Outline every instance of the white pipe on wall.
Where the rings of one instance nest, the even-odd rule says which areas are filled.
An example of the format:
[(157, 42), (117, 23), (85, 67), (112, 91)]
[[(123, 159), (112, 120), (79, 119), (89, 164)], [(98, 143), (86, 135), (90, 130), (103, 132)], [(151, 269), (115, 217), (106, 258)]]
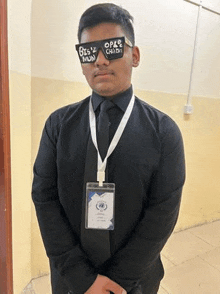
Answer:
[(200, 2), (200, 3), (198, 11), (197, 21), (195, 38), (193, 54), (191, 69), (190, 78), (189, 88), (188, 92), (187, 103), (184, 108), (184, 113), (187, 114), (191, 114), (193, 111), (193, 107), (191, 103), (192, 101), (192, 89), (194, 78), (194, 72), (195, 62), (198, 45), (198, 35), (200, 22), (200, 18), (202, 7), (202, 0)]
[(202, 4), (202, 0), (200, 0), (200, 3), (195, 2), (191, 0), (183, 0), (198, 6), (199, 6), (198, 11), (197, 22), (195, 39), (194, 46), (192, 62), (191, 68), (190, 79), (189, 88), (188, 92), (187, 103), (184, 108), (184, 114), (192, 114), (193, 110), (193, 107), (191, 103), (192, 101), (192, 89), (194, 78), (194, 72), (195, 62), (198, 45), (198, 35), (200, 23), (200, 19), (202, 8), (207, 10), (218, 15), (220, 15), (220, 13), (211, 9), (207, 7)]

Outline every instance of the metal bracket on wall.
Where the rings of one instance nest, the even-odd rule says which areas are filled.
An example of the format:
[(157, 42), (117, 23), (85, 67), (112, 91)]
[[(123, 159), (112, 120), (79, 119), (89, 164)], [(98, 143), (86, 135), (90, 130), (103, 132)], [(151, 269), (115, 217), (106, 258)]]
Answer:
[(201, 5), (203, 9), (204, 9), (210, 12), (214, 13), (218, 15), (220, 15), (220, 12), (217, 11), (212, 9), (212, 8), (205, 6), (207, 5), (202, 4), (202, 1), (198, 1), (188, 0), (183, 0), (185, 1), (193, 4), (199, 6)]

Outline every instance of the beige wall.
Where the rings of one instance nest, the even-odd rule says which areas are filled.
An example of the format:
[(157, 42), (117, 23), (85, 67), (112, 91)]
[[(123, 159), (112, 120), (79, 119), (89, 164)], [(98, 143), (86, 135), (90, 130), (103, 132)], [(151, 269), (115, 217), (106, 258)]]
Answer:
[(31, 80), (30, 76), (10, 71), (10, 98), (11, 150), (11, 164), (12, 198), (12, 222), (13, 244), (13, 267), (14, 293), (19, 293), (30, 280), (32, 278), (31, 271), (31, 256), (32, 252), (31, 245), (31, 232), (32, 228), (31, 215), (31, 203), (30, 199), (31, 181), (31, 129)]
[(11, 151), (12, 209), (13, 265), (13, 281), (15, 294), (21, 293), (22, 289), (28, 284), (32, 277), (31, 268), (31, 257), (32, 253), (31, 242), (32, 225), (31, 214), (31, 203), (30, 196), (32, 175), (31, 156), (32, 153), (31, 148), (31, 31), (30, 27), (31, 15), (31, 0), (23, 0), (21, 5), (20, 1), (12, 0), (8, 0), (8, 32), (9, 54), (9, 71), (10, 103), (11, 139)]
[[(220, 171), (219, 167), (220, 159), (220, 85), (219, 81), (220, 77), (220, 39), (219, 18), (206, 12), (202, 12), (201, 28), (199, 36), (199, 48), (196, 63), (193, 96), (194, 114), (184, 118), (183, 108), (186, 103), (195, 30), (197, 10), (193, 5), (181, 0), (163, 1), (165, 0), (150, 1), (140, 0), (138, 5), (133, 1), (113, 1), (122, 5), (134, 14), (136, 28), (137, 42), (141, 50), (141, 64), (134, 72), (133, 80), (136, 95), (169, 115), (178, 123), (184, 138), (186, 157), (187, 179), (184, 189), (180, 217), (175, 230), (181, 230), (198, 224), (215, 220), (220, 218), (219, 185)], [(11, 124), (12, 193), (14, 294), (20, 293), (32, 278), (48, 273), (48, 263), (42, 243), (31, 197), (32, 167), (36, 155), (43, 126), (48, 115), (54, 110), (64, 105), (78, 101), (88, 95), (90, 91), (81, 72), (80, 65), (73, 45), (77, 42), (76, 35), (79, 15), (89, 6), (95, 3), (108, 1), (85, 0), (78, 2), (70, 0), (65, 1), (59, 0), (24, 0), (21, 6), (17, 0), (8, 0), (9, 34), (10, 96)], [(207, 2), (216, 9), (215, 0)]]

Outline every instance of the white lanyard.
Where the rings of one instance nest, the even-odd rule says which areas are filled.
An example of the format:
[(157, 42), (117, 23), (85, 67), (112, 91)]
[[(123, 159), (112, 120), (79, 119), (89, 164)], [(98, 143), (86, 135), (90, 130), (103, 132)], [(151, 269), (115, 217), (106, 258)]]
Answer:
[(134, 95), (133, 95), (125, 112), (120, 123), (114, 136), (109, 147), (105, 158), (104, 161), (102, 161), (98, 148), (96, 133), (96, 119), (92, 104), (91, 98), (90, 97), (89, 111), (90, 129), (93, 143), (96, 148), (98, 156), (97, 173), (97, 181), (99, 181), (99, 186), (103, 186), (103, 182), (105, 179), (105, 171), (108, 157), (111, 155), (118, 143), (123, 133), (125, 127), (130, 117), (131, 113), (133, 109), (135, 99)]

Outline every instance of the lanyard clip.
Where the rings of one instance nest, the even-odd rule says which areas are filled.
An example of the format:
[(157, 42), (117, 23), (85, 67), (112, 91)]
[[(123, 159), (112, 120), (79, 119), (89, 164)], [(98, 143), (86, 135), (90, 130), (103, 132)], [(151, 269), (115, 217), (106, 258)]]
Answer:
[(97, 174), (97, 181), (99, 182), (99, 186), (103, 186), (103, 182), (105, 181), (105, 171), (98, 171)]

